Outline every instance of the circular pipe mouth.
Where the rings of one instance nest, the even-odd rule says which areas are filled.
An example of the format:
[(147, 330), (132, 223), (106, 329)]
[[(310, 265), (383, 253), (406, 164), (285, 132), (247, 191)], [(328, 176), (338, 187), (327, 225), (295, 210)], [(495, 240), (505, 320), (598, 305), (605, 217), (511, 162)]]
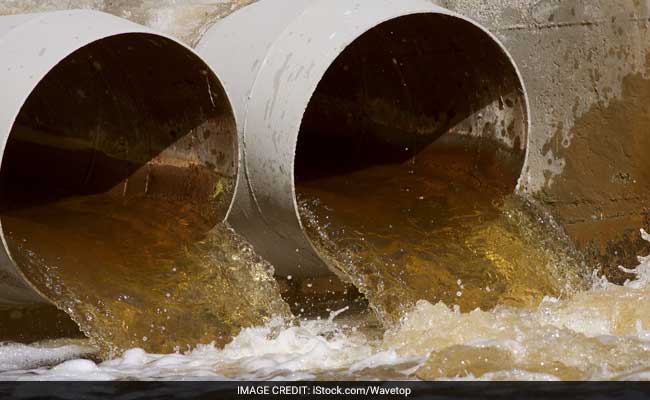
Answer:
[(340, 54), (320, 81), (303, 117), (295, 157), (294, 174), (296, 186), (320, 178), (354, 171), (373, 165), (402, 163), (420, 156), (427, 157), (426, 152), (433, 147), (453, 146), (461, 142), (491, 143), (502, 150), (497, 153), (512, 173), (505, 183), (514, 190), (524, 162), (527, 138), (527, 115), (524, 91), (513, 62), (497, 42), (484, 31), (468, 21), (453, 16), (429, 13), (404, 16), (380, 24), (358, 38)]
[(0, 220), (9, 255), (25, 277), (41, 294), (50, 299), (60, 296), (61, 287), (48, 279), (47, 269), (56, 269), (60, 277), (89, 285), (88, 292), (112, 290), (103, 277), (125, 278), (135, 285), (148, 286), (147, 271), (177, 253), (190, 243), (201, 240), (209, 230), (227, 217), (233, 195), (238, 164), (237, 136), (233, 112), (220, 82), (208, 66), (193, 52), (171, 39), (148, 33), (124, 33), (95, 41), (73, 52), (51, 69), (27, 98), (14, 123), (4, 152), (0, 172)]
[[(330, 265), (338, 266), (355, 258), (343, 252), (358, 234), (363, 243), (353, 245), (357, 252), (381, 248), (381, 256), (408, 268), (408, 254), (422, 252), (422, 238), (438, 236), (446, 230), (463, 228), (456, 221), (477, 217), (515, 191), (525, 159), (528, 129), (527, 100), (516, 66), (496, 39), (470, 21), (455, 16), (433, 13), (423, 13), (399, 17), (378, 25), (357, 38), (335, 60), (320, 81), (304, 113), (298, 137), (294, 165), (294, 179), (303, 229), (318, 253)], [(368, 265), (370, 259), (361, 257), (356, 262)]]

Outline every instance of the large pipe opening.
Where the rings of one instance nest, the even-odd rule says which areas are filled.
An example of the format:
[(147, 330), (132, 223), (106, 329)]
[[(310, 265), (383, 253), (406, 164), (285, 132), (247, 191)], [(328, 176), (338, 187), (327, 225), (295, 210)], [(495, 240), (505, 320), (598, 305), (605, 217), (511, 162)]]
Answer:
[[(208, 232), (227, 216), (234, 188), (238, 160), (237, 137), (233, 113), (222, 86), (210, 68), (194, 53), (174, 41), (154, 34), (128, 33), (101, 39), (83, 47), (66, 57), (47, 74), (29, 96), (13, 125), (3, 156), (0, 178), (2, 231), (12, 260), (33, 286), (61, 308), (88, 303), (85, 318), (99, 317), (96, 313), (115, 308), (102, 306), (117, 300), (143, 315), (156, 312), (148, 307), (147, 296), (163, 297), (174, 288), (161, 287), (161, 274), (171, 274), (172, 264), (190, 244), (203, 240)], [(64, 291), (83, 286), (88, 298), (72, 298)], [(128, 322), (139, 317), (129, 314), (121, 316)]]
[[(373, 165), (398, 164), (420, 158), (436, 159), (428, 154), (442, 148), (451, 148), (472, 154), (470, 163), (462, 162), (466, 170), (480, 170), (479, 165), (491, 169), (502, 169), (503, 176), (499, 179), (509, 192), (514, 189), (524, 160), (526, 136), (526, 115), (523, 91), (511, 61), (498, 44), (481, 29), (459, 18), (437, 14), (420, 14), (393, 19), (372, 29), (353, 42), (336, 60), (321, 80), (303, 118), (296, 155), (295, 178), (298, 185), (320, 178), (364, 169)], [(478, 143), (495, 147), (483, 151)]]
[(499, 293), (507, 280), (490, 265), (488, 251), (476, 248), (485, 245), (469, 236), (487, 221), (498, 218), (500, 205), (515, 190), (524, 161), (527, 141), (527, 114), (525, 94), (513, 62), (495, 39), (474, 24), (458, 17), (429, 13), (404, 16), (383, 23), (363, 34), (342, 52), (324, 75), (310, 101), (302, 121), (296, 150), (294, 175), (302, 221), (313, 245), (330, 266), (345, 270), (357, 285), (381, 298), (386, 312), (408, 303), (409, 295), (396, 287), (412, 292), (414, 302), (419, 299), (442, 300), (465, 307), (494, 306), (500, 297), (484, 292)]

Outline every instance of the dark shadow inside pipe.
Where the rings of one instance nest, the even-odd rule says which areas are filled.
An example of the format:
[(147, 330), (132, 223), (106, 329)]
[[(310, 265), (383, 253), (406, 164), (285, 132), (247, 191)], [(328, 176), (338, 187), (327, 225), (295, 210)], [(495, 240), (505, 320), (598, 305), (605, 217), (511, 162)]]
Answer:
[[(478, 259), (462, 241), (472, 225), (498, 216), (497, 203), (514, 192), (524, 161), (527, 138), (527, 118), (524, 92), (511, 59), (491, 36), (471, 23), (456, 17), (430, 13), (400, 17), (381, 24), (359, 37), (342, 52), (321, 79), (303, 117), (296, 150), (294, 175), (302, 222), (311, 241), (329, 265), (345, 270), (366, 295), (378, 297), (387, 314), (409, 302), (407, 291), (415, 292), (414, 299), (456, 301), (456, 281), (462, 277), (453, 270), (466, 265), (468, 275), (488, 275), (488, 260)], [(466, 295), (467, 305), (473, 307), (483, 306), (479, 298)]]
[(201, 59), (174, 41), (155, 35), (135, 33), (113, 36), (94, 42), (72, 53), (52, 69), (31, 93), (15, 121), (4, 153), (0, 175), (0, 219), (11, 257), (35, 287), (53, 300), (63, 298), (61, 282), (47, 278), (55, 272), (59, 279), (68, 279), (89, 286), (89, 292), (115, 297), (123, 277), (153, 291), (156, 283), (147, 280), (147, 270), (159, 268), (162, 260), (171, 258), (185, 246), (200, 239), (226, 216), (231, 200), (237, 170), (237, 135), (232, 110), (220, 82)]
[(124, 34), (101, 40), (74, 52), (49, 72), (29, 97), (17, 118), (4, 153), (1, 176), (3, 209), (14, 209), (46, 204), (62, 198), (109, 193), (121, 199), (146, 196), (183, 200), (203, 209), (215, 219), (223, 219), (229, 205), (228, 198), (218, 207), (207, 198), (213, 193), (215, 179), (222, 176), (233, 178), (236, 166), (234, 124), (229, 104), (219, 82), (200, 59), (170, 40), (145, 34)]
[(507, 164), (511, 173), (506, 182), (513, 189), (524, 161), (526, 137), (526, 119), (522, 89), (511, 61), (495, 41), (477, 27), (458, 18), (436, 14), (418, 14), (388, 21), (370, 30), (355, 41), (336, 59), (320, 82), (310, 102), (302, 122), (295, 159), (295, 177), (297, 185), (315, 179), (362, 169), (372, 165), (403, 163), (437, 148), (459, 146), (475, 153), (475, 160), (468, 166), (475, 169), (497, 157), (500, 164)]

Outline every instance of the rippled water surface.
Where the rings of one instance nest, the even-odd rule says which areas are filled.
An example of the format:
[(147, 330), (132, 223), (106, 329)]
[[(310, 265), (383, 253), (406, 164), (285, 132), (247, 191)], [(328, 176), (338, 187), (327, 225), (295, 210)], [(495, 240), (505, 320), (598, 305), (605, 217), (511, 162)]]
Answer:
[[(144, 291), (128, 284), (143, 281), (146, 277), (126, 273), (115, 281), (122, 286), (114, 294), (130, 293), (135, 302), (119, 296), (107, 297), (78, 283), (95, 275), (61, 276), (55, 262), (37, 263), (35, 267), (49, 266), (50, 287), (87, 334), (92, 340), (61, 340), (24, 344), (9, 342), (0, 345), (0, 379), (427, 379), (549, 380), (604, 379), (644, 379), (650, 376), (650, 257), (641, 259), (634, 280), (618, 286), (588, 273), (588, 286), (580, 279), (583, 266), (568, 253), (558, 252), (555, 239), (539, 236), (543, 220), (531, 220), (522, 204), (507, 201), (484, 207), (473, 225), (460, 225), (466, 230), (453, 233), (455, 240), (448, 245), (431, 235), (433, 246), (419, 240), (399, 244), (404, 250), (387, 258), (384, 248), (367, 245), (347, 247), (347, 241), (338, 242), (336, 224), (319, 224), (325, 244), (342, 250), (328, 255), (334, 263), (341, 254), (349, 265), (334, 265), (344, 277), (352, 273), (349, 267), (361, 272), (354, 281), (369, 299), (370, 307), (353, 302), (320, 318), (294, 318), (281, 298), (282, 287), (271, 279), (270, 267), (226, 227), (216, 226), (200, 240), (193, 240), (168, 254), (174, 255), (156, 269)], [(317, 204), (302, 204), (308, 218), (318, 213), (331, 221), (337, 217), (326, 195), (321, 195)], [(380, 291), (396, 283), (404, 304), (386, 313)], [(28, 246), (14, 235), (17, 248), (30, 249), (26, 256), (41, 261), (58, 248)], [(465, 271), (453, 268), (449, 257), (468, 257), (467, 252), (476, 250), (476, 262)], [(62, 202), (57, 215), (68, 209), (79, 219), (79, 203)], [(113, 257), (107, 253), (103, 259), (81, 262), (115, 268)], [(182, 238), (183, 223), (176, 221), (164, 231)], [(439, 249), (447, 249), (442, 259), (444, 275), (433, 269)], [(390, 268), (399, 261), (403, 271), (393, 282)], [(137, 229), (137, 218), (127, 218), (124, 230)], [(96, 351), (96, 344), (102, 348), (113, 342), (113, 354)], [(427, 251), (416, 254), (421, 259), (403, 258), (403, 254), (422, 249)], [(361, 240), (366, 236), (360, 231), (343, 237)], [(146, 263), (148, 258), (126, 258), (121, 261)], [(167, 350), (172, 343), (180, 341), (188, 346)], [(119, 221), (120, 212), (101, 213)], [(394, 239), (408, 238), (410, 226), (397, 227), (408, 234)], [(449, 293), (439, 290), (446, 285), (454, 288)], [(30, 220), (28, 214), (11, 217)], [(58, 229), (50, 220), (47, 229)], [(69, 254), (87, 254), (77, 249)], [(481, 282), (485, 275), (494, 281)], [(159, 251), (154, 260), (168, 252)]]
[(392, 329), (377, 337), (376, 332), (364, 331), (362, 314), (347, 320), (345, 311), (332, 320), (312, 320), (295, 323), (275, 319), (262, 326), (244, 329), (233, 341), (221, 349), (213, 345), (202, 345), (190, 351), (168, 354), (153, 354), (134, 348), (109, 361), (95, 362), (78, 357), (88, 352), (87, 344), (75, 342), (26, 345), (5, 342), (0, 348), (1, 379), (177, 379), (181, 378), (218, 379), (228, 378), (263, 379), (281, 378), (286, 379), (432, 379), (451, 378), (474, 379), (650, 379), (650, 259), (644, 259), (636, 271), (638, 278), (621, 286), (594, 279), (594, 287), (566, 299), (547, 298), (536, 307), (524, 308), (502, 306), (490, 311), (459, 312), (444, 305), (421, 301)]

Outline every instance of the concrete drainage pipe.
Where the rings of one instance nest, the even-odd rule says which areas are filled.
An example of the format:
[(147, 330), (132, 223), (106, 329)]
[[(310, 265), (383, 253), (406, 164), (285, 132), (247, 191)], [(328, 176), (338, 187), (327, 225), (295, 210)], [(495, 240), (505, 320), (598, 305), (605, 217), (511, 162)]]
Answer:
[[(142, 260), (183, 242), (184, 237), (166, 238), (166, 229), (174, 230), (177, 225), (206, 230), (223, 220), (229, 212), (238, 164), (237, 134), (230, 104), (216, 75), (192, 50), (174, 40), (127, 21), (103, 13), (87, 11), (68, 11), (51, 13), (0, 17), (0, 84), (3, 92), (0, 98), (0, 149), (2, 164), (0, 171), (2, 246), (0, 253), (0, 304), (20, 304), (47, 301), (47, 292), (58, 288), (42, 280), (34, 281), (29, 274), (30, 256), (54, 254), (58, 257), (47, 268), (72, 269), (67, 275), (90, 274), (104, 256), (109, 260), (100, 265), (119, 265), (113, 262), (125, 246)], [(125, 221), (132, 225), (128, 232), (119, 224)], [(98, 287), (107, 287), (106, 282), (98, 282)]]
[(512, 192), (516, 187), (526, 154), (528, 126), (527, 100), (518, 70), (508, 53), (495, 37), (474, 22), (423, 0), (263, 0), (238, 11), (215, 24), (203, 38), (196, 49), (220, 75), (233, 103), (240, 132), (243, 163), (230, 221), (283, 276), (311, 277), (327, 274), (327, 269), (302, 226), (296, 195), (301, 184), (325, 177), (379, 163), (404, 162), (416, 156), (420, 158), (432, 157), (459, 146), (476, 150), (473, 156), (451, 162), (473, 166), (456, 168), (469, 179), (473, 167), (488, 168), (495, 163), (507, 164), (499, 179)]

